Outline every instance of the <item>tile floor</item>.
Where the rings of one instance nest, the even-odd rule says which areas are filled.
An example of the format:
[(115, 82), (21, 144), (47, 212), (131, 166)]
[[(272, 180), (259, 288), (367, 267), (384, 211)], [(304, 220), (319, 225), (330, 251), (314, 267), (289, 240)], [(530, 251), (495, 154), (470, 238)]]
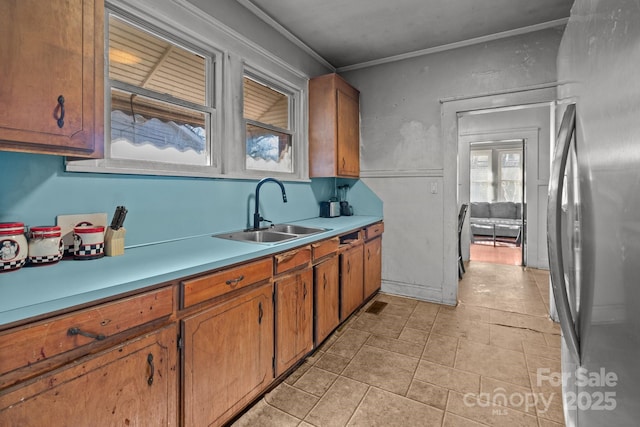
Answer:
[[(247, 426), (386, 426), (527, 426), (548, 427), (564, 425), (560, 390), (536, 375), (538, 369), (548, 369), (550, 373), (560, 372), (559, 326), (548, 319), (548, 271), (511, 266), (470, 262), (459, 287), (459, 306), (449, 307), (380, 293), (328, 338), (323, 345), (283, 382), (269, 393), (234, 423), (234, 427)], [(375, 301), (387, 302), (380, 314), (367, 313), (366, 308)]]

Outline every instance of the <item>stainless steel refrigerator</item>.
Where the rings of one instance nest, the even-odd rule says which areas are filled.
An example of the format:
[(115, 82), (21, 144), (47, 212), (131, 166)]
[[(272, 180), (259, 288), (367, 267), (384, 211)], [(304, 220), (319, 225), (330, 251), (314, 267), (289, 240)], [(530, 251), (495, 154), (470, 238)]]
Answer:
[(551, 277), (554, 298), (562, 329), (562, 373), (538, 372), (539, 383), (562, 381), (566, 426), (640, 426), (640, 2), (633, 0), (575, 0), (558, 52), (558, 113), (562, 118), (552, 163), (547, 220)]

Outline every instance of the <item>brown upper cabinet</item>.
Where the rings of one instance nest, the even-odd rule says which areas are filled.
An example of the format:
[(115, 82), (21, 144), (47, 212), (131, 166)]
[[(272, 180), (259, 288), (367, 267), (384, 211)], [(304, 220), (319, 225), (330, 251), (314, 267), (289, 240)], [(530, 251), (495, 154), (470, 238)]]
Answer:
[(52, 0), (46, 3), (46, 8), (39, 0), (11, 0), (0, 2), (0, 31), (3, 41), (0, 45), (0, 57), (3, 63), (0, 74), (0, 150), (66, 155), (77, 157), (99, 158), (103, 156), (104, 136), (103, 102), (104, 2), (100, 0)]
[(334, 73), (314, 78), (309, 81), (309, 177), (359, 177), (359, 92), (338, 75)]

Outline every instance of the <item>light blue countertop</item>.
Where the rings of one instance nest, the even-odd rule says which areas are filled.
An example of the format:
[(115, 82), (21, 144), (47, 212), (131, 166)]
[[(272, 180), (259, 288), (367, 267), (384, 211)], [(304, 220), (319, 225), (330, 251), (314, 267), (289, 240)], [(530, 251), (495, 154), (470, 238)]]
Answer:
[(293, 240), (274, 244), (265, 244), (234, 241), (211, 237), (211, 234), (163, 243), (126, 249), (124, 255), (83, 261), (63, 260), (56, 264), (24, 268), (0, 274), (0, 326), (140, 289), (256, 258), (272, 254), (337, 235), (380, 221), (382, 217), (370, 216), (342, 216), (333, 218), (315, 218), (289, 223), (328, 229), (324, 232)]

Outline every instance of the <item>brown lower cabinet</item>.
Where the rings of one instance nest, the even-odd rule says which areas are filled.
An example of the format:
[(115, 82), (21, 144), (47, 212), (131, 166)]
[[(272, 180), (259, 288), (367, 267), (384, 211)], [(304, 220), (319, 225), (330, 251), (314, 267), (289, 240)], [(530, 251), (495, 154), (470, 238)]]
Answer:
[(318, 345), (327, 338), (330, 333), (339, 325), (340, 321), (339, 298), (340, 287), (339, 280), (339, 256), (333, 256), (314, 266), (314, 273), (315, 293), (314, 298), (315, 308), (314, 312), (315, 320), (315, 343)]
[(363, 247), (361, 243), (343, 251), (340, 255), (340, 270), (341, 292), (341, 320), (345, 319), (355, 311), (362, 303), (364, 299)]
[(271, 282), (248, 291), (240, 291), (238, 296), (182, 320), (183, 354), (183, 395), (184, 403), (183, 426), (217, 426), (222, 425), (263, 391), (273, 380), (274, 323), (273, 312), (273, 286)]
[(276, 352), (275, 375), (279, 376), (313, 349), (313, 268), (307, 268), (302, 271), (279, 279), (275, 282), (276, 292), (275, 304), (276, 310), (275, 320), (276, 340)]
[(364, 297), (367, 298), (374, 294), (381, 286), (381, 257), (382, 237), (380, 236), (364, 243)]
[(143, 426), (177, 426), (177, 396), (178, 386), (176, 340), (177, 327), (173, 324), (156, 331), (131, 340), (100, 353), (80, 359), (62, 368), (40, 376), (35, 380), (0, 394), (0, 424), (4, 426), (107, 426), (120, 425)]

